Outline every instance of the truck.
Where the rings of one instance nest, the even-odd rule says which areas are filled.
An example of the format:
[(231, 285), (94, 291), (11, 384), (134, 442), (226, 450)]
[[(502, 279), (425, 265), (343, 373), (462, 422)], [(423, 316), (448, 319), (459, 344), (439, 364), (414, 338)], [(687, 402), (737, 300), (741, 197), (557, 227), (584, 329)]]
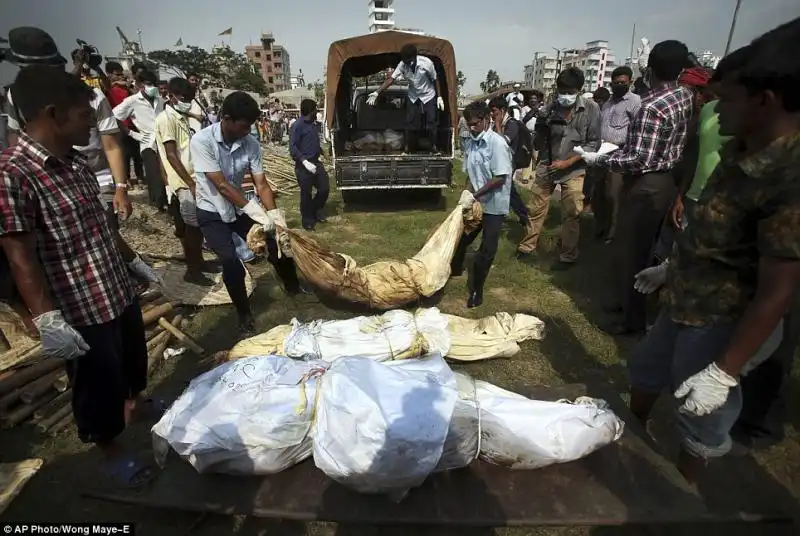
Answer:
[[(375, 190), (428, 189), (437, 194), (451, 186), (455, 139), (454, 135), (458, 121), (456, 70), (453, 46), (450, 42), (439, 38), (396, 31), (387, 31), (336, 41), (330, 45), (326, 70), (325, 126), (329, 136), (332, 166), (336, 184), (346, 203), (356, 191)], [(405, 44), (414, 44), (420, 53), (433, 61), (444, 100), (444, 110), (438, 112), (437, 153), (428, 150), (421, 144), (419, 151), (404, 155), (404, 133), (408, 87), (399, 83), (386, 88), (376, 106), (369, 106), (367, 96), (378, 88), (380, 84), (364, 82), (379, 73), (393, 69), (401, 62), (400, 51)]]

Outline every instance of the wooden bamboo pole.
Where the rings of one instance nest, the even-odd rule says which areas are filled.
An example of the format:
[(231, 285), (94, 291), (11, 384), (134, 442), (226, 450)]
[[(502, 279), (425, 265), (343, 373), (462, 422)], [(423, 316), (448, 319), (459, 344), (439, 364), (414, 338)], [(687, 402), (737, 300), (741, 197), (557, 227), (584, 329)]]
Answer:
[(40, 362), (19, 370), (13, 375), (1, 381), (0, 382), (0, 396), (1, 396), (33, 381), (58, 368), (63, 367), (63, 360), (52, 358), (48, 358)]
[(49, 403), (56, 398), (54, 395), (55, 393), (46, 392), (42, 396), (30, 403), (24, 404), (10, 413), (3, 417), (2, 422), (3, 428), (12, 428), (34, 414), (35, 411)]
[(66, 373), (64, 373), (58, 378), (53, 382), (53, 387), (57, 392), (62, 393), (66, 391), (70, 387), (70, 382), (68, 377)]
[(22, 402), (29, 404), (48, 391), (53, 389), (54, 383), (65, 373), (60, 370), (56, 370), (28, 384), (23, 390), (20, 396)]
[(145, 326), (157, 321), (160, 318), (171, 311), (172, 311), (173, 307), (173, 303), (165, 303), (154, 308), (143, 314), (143, 321)]
[(161, 331), (163, 332), (156, 336), (149, 341), (147, 341), (147, 349), (148, 353), (154, 348), (161, 344), (163, 342), (168, 340), (173, 336), (169, 332)]
[(204, 355), (204, 350), (192, 339), (168, 321), (163, 318), (159, 319), (159, 324), (164, 327), (166, 331), (170, 332), (178, 341), (180, 343), (200, 356)]
[(66, 404), (57, 411), (52, 415), (46, 418), (41, 420), (37, 425), (37, 429), (41, 432), (46, 432), (56, 423), (62, 419), (66, 416), (71, 412), (71, 404)]
[(48, 432), (51, 436), (55, 436), (72, 423), (74, 419), (73, 413), (69, 413), (57, 422), (52, 425), (48, 430)]
[(33, 414), (33, 422), (37, 423), (44, 418), (58, 410), (60, 408), (65, 404), (71, 401), (72, 393), (72, 389), (67, 389), (67, 390), (59, 394), (45, 405), (36, 409)]

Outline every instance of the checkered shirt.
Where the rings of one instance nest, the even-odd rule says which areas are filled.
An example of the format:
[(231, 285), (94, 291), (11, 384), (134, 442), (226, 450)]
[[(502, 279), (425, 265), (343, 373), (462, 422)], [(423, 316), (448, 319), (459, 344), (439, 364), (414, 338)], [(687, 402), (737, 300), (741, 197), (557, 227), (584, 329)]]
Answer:
[(598, 164), (608, 166), (612, 171), (640, 175), (645, 173), (670, 171), (681, 158), (687, 135), (687, 128), (693, 112), (693, 92), (673, 82), (652, 90), (642, 97), (641, 108), (629, 128), (624, 148), (608, 156), (600, 157)]
[(114, 235), (107, 223), (99, 195), (99, 186), (84, 157), (74, 150), (63, 160), (58, 159), (24, 133), (20, 133), (18, 144), (0, 153), (0, 237), (12, 233), (33, 233), (36, 238), (38, 255), (55, 307), (62, 311), (67, 321), (76, 326), (96, 325), (108, 322), (119, 316), (135, 295)]

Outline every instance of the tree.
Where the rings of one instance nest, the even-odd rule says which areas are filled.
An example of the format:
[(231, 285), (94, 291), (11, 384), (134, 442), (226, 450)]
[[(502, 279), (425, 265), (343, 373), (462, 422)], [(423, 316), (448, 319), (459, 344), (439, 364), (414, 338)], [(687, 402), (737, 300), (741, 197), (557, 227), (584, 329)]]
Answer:
[(157, 64), (160, 68), (177, 76), (185, 76), (189, 73), (195, 73), (202, 78), (209, 80), (210, 84), (232, 89), (255, 92), (266, 96), (267, 91), (264, 81), (257, 68), (244, 54), (239, 54), (228, 48), (218, 49), (211, 53), (197, 46), (189, 45), (183, 49), (173, 50), (158, 50), (148, 53), (148, 59)]
[(480, 83), (480, 89), (485, 93), (490, 93), (498, 89), (500, 85), (500, 78), (498, 74), (495, 70), (488, 70), (485, 81)]
[(459, 95), (463, 95), (463, 90), (465, 86), (467, 79), (467, 78), (463, 72), (459, 70), (457, 73), (456, 81), (457, 85), (457, 90)]
[(196, 46), (188, 45), (184, 49), (172, 50), (167, 49), (161, 50), (156, 50), (148, 53), (148, 59), (156, 64), (162, 69), (177, 76), (185, 76), (189, 73), (196, 73), (202, 78), (216, 78), (216, 65), (211, 54), (206, 50)]
[(316, 80), (315, 82), (307, 84), (307, 89), (313, 92), (315, 101), (318, 103), (318, 106), (324, 106), (324, 101), (325, 97), (324, 92), (324, 84), (320, 80)]

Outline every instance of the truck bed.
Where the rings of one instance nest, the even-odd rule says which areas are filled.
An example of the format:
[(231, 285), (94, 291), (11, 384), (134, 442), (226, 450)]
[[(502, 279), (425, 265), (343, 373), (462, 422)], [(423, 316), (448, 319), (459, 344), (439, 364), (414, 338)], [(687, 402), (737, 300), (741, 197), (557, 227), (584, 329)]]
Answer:
[(346, 156), (336, 157), (334, 166), (337, 188), (344, 190), (396, 188), (400, 189), (421, 188), (445, 188), (450, 185), (452, 176), (452, 158), (446, 155), (439, 156), (424, 154), (395, 155), (391, 154)]

